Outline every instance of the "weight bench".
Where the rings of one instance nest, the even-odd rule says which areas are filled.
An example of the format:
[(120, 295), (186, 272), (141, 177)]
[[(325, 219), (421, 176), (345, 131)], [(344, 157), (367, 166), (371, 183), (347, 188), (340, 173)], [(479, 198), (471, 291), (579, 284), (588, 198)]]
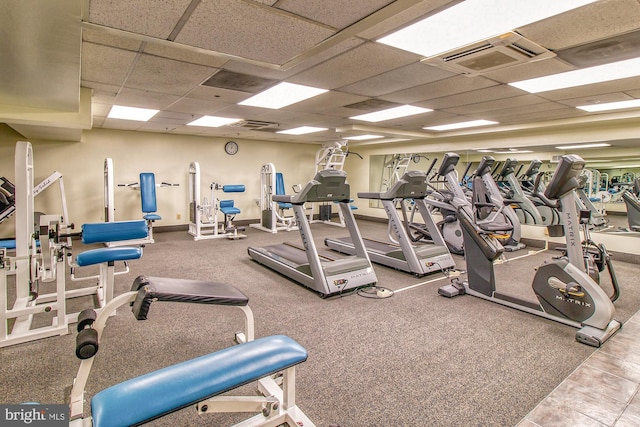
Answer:
[[(80, 281), (98, 279), (97, 286), (67, 291), (67, 297), (76, 297), (97, 294), (99, 307), (104, 307), (113, 297), (115, 276), (129, 273), (128, 261), (141, 258), (142, 254), (142, 246), (115, 246), (87, 250), (76, 255), (74, 261), (69, 257), (69, 263), (71, 267), (71, 281)], [(98, 223), (83, 224), (81, 234), (83, 244), (106, 243), (124, 241), (130, 241), (148, 236), (147, 222), (143, 220), (134, 221), (121, 221)], [(75, 272), (76, 267), (85, 267), (99, 264), (99, 274), (94, 276), (76, 277)], [(115, 263), (118, 261), (124, 261), (125, 270), (115, 272)], [(70, 319), (72, 323), (76, 319)]]
[[(132, 291), (114, 298), (97, 316), (85, 313), (79, 321), (76, 353), (82, 360), (71, 394), (71, 427), (94, 425), (93, 427), (107, 426), (112, 427), (138, 425), (194, 404), (198, 414), (228, 412), (251, 412), (258, 413), (235, 426), (278, 426), (284, 423), (294, 426), (310, 427), (315, 426), (295, 404), (295, 366), (307, 359), (307, 351), (291, 338), (279, 335), (253, 340), (253, 317), (248, 305), (248, 298), (231, 285), (214, 282), (140, 276), (133, 282)], [(246, 317), (246, 332), (247, 342), (146, 374), (112, 386), (96, 394), (91, 400), (91, 419), (82, 419), (84, 388), (98, 347), (98, 343), (108, 317), (119, 307), (128, 303), (132, 305), (132, 312), (138, 320), (146, 319), (151, 302), (163, 301), (235, 306), (243, 309)], [(224, 393), (257, 380), (263, 396), (219, 396)], [(283, 371), (281, 388), (271, 376)]]

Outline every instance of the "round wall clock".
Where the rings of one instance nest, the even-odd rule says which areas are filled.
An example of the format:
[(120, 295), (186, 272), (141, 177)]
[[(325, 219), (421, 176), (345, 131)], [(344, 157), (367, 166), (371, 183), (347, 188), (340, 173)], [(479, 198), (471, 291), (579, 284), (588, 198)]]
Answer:
[(225, 145), (225, 152), (230, 155), (235, 155), (238, 151), (238, 144), (234, 141), (228, 141)]

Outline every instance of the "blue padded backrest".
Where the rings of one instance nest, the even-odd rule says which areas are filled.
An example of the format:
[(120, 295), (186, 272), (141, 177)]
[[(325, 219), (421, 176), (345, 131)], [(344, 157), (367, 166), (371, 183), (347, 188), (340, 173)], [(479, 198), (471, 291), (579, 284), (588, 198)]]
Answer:
[(90, 223), (82, 225), (82, 242), (86, 244), (95, 243), (113, 242), (117, 241), (139, 239), (148, 237), (148, 227), (146, 221), (142, 220), (135, 220), (133, 221), (122, 221), (99, 223)]
[(284, 180), (283, 176), (281, 172), (277, 172), (276, 175), (276, 189), (275, 194), (278, 195), (286, 195), (285, 191)]
[(234, 207), (234, 201), (232, 200), (220, 200), (220, 208)]
[(156, 194), (155, 177), (153, 173), (140, 173), (140, 187), (142, 207), (142, 212), (146, 213), (155, 212), (157, 211)]

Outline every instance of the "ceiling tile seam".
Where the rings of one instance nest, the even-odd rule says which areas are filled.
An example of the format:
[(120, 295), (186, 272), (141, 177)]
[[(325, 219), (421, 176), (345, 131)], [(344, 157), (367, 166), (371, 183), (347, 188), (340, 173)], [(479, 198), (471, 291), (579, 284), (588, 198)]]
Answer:
[(184, 12), (167, 38), (168, 41), (175, 41), (175, 39), (188, 21), (198, 5), (200, 4), (201, 0), (192, 0)]

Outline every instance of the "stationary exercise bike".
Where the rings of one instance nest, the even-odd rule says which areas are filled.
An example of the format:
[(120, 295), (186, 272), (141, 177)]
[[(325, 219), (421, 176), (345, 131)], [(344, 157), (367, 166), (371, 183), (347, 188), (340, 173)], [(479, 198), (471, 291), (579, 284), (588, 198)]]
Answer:
[(544, 193), (536, 195), (548, 205), (560, 208), (567, 250), (565, 256), (552, 259), (539, 266), (533, 279), (532, 288), (539, 302), (533, 302), (497, 292), (493, 263), (505, 250), (492, 233), (475, 222), (466, 209), (456, 212), (463, 231), (468, 282), (456, 281), (439, 289), (439, 294), (447, 297), (468, 294), (578, 328), (575, 337), (579, 342), (596, 347), (600, 346), (621, 327), (621, 323), (613, 319), (615, 309), (611, 300), (595, 281), (578, 266), (584, 263), (582, 248), (580, 242), (580, 231), (574, 196), (575, 191), (578, 186), (578, 178), (585, 165), (584, 160), (575, 154), (562, 156), (555, 172)]

